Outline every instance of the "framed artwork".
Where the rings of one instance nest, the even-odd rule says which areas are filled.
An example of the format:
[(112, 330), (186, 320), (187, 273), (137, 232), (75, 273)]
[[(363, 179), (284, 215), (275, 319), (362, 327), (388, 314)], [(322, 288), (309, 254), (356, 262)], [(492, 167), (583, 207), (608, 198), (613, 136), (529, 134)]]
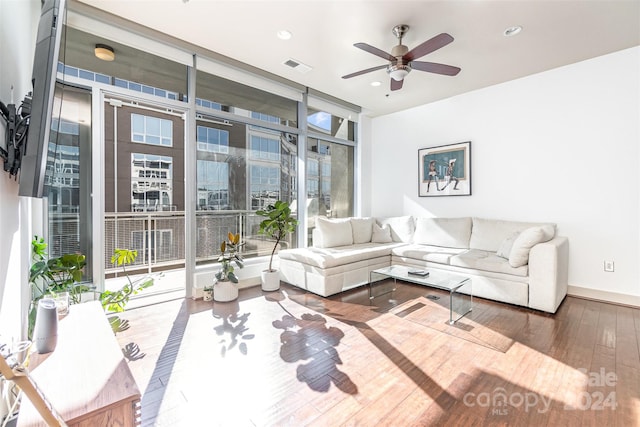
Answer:
[(425, 148), (418, 150), (419, 164), (419, 197), (456, 196), (466, 196), (471, 195), (471, 141), (454, 144)]

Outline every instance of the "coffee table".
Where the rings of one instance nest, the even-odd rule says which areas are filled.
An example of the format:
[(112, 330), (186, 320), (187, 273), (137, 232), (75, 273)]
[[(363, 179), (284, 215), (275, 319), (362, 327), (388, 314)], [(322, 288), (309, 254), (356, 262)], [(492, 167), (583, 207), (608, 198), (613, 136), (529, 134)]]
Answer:
[[(397, 279), (416, 284), (450, 291), (449, 292), (449, 309), (450, 313), (449, 324), (453, 324), (472, 311), (473, 298), (472, 293), (472, 283), (471, 278), (446, 272), (410, 267), (399, 265), (392, 265), (390, 266), (374, 270), (370, 272), (369, 283), (369, 298), (371, 299), (395, 291)], [(386, 278), (393, 278), (394, 282), (393, 289), (374, 295), (374, 284)], [(420, 270), (428, 271), (429, 275), (425, 276), (409, 274), (409, 271), (415, 271)], [(454, 320), (454, 312), (457, 316)]]

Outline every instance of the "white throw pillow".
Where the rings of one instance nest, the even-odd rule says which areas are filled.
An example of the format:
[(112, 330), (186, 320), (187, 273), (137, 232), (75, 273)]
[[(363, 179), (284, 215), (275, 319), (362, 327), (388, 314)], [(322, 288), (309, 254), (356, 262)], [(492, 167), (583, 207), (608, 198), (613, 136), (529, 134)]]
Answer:
[(351, 223), (349, 219), (329, 219), (318, 217), (316, 220), (316, 227), (322, 235), (320, 241), (322, 245), (321, 247), (325, 248), (341, 246), (345, 246), (353, 244), (353, 239)]
[(515, 268), (523, 266), (528, 263), (530, 249), (537, 244), (549, 240), (548, 236), (542, 228), (543, 227), (533, 227), (523, 230), (514, 241), (509, 257), (509, 264)]
[(377, 223), (381, 226), (388, 224), (390, 228), (393, 241), (398, 242), (410, 243), (412, 241), (414, 230), (414, 220), (412, 216), (403, 216), (401, 217), (378, 218)]
[(508, 260), (510, 256), (514, 243), (516, 239), (521, 233), (515, 232), (503, 240), (497, 252), (497, 255)]
[(388, 224), (381, 227), (374, 223), (372, 229), (372, 237), (371, 241), (374, 243), (390, 243), (393, 241), (391, 237), (391, 230)]
[(353, 243), (356, 244), (371, 242), (372, 238), (372, 227), (374, 223), (374, 218), (350, 218), (351, 223), (353, 235)]

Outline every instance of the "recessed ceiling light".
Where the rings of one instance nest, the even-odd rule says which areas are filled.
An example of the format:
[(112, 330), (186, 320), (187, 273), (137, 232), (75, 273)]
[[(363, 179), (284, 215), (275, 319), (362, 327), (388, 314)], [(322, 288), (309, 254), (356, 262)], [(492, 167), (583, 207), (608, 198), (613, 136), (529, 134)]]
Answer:
[(509, 37), (514, 36), (518, 34), (522, 31), (523, 28), (520, 26), (513, 26), (504, 30), (503, 34), (505, 37)]
[(284, 30), (279, 30), (277, 33), (277, 37), (281, 39), (282, 40), (288, 40), (292, 37), (292, 33), (290, 31)]
[(381, 85), (381, 82), (379, 81), (374, 81), (370, 83), (372, 85), (370, 86), (377, 87)]

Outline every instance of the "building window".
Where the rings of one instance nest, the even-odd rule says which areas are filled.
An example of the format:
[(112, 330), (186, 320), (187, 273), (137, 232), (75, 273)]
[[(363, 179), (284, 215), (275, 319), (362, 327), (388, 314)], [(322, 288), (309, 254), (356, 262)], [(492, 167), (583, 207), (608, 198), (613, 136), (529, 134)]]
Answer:
[(255, 119), (256, 119), (270, 123), (279, 124), (281, 123), (281, 119), (278, 117), (254, 111), (254, 112), (251, 113), (251, 117)]
[(226, 154), (229, 152), (229, 131), (203, 126), (197, 126), (197, 146), (198, 150)]
[(267, 166), (251, 165), (250, 189), (251, 193), (251, 209), (254, 210), (262, 209), (280, 199), (280, 168)]
[(171, 147), (173, 145), (173, 124), (171, 120), (131, 113), (131, 141), (134, 142)]
[(265, 160), (280, 161), (280, 140), (256, 135), (251, 135), (251, 158), (258, 160)]
[(319, 175), (319, 163), (317, 159), (307, 159), (307, 173), (309, 177), (318, 177)]
[(148, 154), (132, 153), (131, 157), (132, 161), (131, 168), (131, 198), (132, 212), (157, 211), (166, 211), (175, 210), (173, 203), (172, 180), (172, 158), (167, 156), (161, 156)]
[(198, 209), (203, 210), (220, 210), (229, 209), (229, 165), (224, 162), (220, 162), (204, 160), (197, 160), (197, 189)]

